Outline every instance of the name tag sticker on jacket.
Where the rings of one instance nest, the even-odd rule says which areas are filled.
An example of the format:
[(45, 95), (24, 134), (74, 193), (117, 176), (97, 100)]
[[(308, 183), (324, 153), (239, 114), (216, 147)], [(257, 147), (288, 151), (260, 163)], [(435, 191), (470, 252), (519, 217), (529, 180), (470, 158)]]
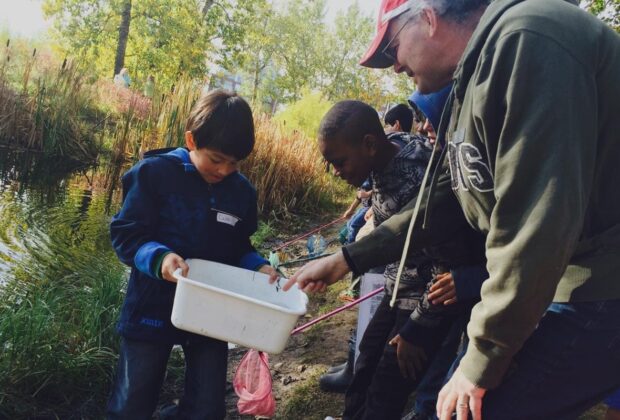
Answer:
[(227, 224), (233, 226), (237, 225), (236, 224), (239, 220), (240, 219), (232, 215), (226, 213), (218, 212), (217, 215), (216, 219), (218, 222)]

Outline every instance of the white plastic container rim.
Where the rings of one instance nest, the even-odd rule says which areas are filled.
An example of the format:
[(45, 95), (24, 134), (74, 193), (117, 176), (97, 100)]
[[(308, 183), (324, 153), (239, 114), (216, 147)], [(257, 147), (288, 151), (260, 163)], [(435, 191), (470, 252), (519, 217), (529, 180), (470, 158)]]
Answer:
[[(181, 280), (200, 288), (207, 289), (216, 293), (227, 295), (235, 298), (254, 303), (254, 304), (277, 310), (281, 312), (299, 316), (304, 315), (307, 311), (308, 297), (303, 291), (299, 291), (304, 303), (304, 308), (301, 310), (294, 310), (281, 306), (236, 293), (225, 289), (214, 287), (204, 283), (193, 280), (182, 275), (182, 268), (177, 268), (173, 273), (173, 275), (178, 281)], [(293, 287), (299, 288), (298, 287), (297, 283)], [(279, 282), (281, 278), (276, 281)]]

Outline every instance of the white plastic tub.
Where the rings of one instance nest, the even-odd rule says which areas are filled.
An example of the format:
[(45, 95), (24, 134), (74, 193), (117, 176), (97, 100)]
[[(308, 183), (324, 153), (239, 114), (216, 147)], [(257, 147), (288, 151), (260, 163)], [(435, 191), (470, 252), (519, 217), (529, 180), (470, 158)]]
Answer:
[[(308, 300), (306, 295), (295, 286), (287, 292), (283, 292), (278, 284), (269, 284), (269, 275), (205, 260), (188, 259), (189, 270), (187, 277), (182, 276), (180, 268), (173, 274), (178, 281), (171, 318), (172, 324), (180, 329), (230, 342), (274, 354), (282, 352), (299, 316), (305, 314)], [(283, 285), (285, 279), (280, 279), (279, 284)]]

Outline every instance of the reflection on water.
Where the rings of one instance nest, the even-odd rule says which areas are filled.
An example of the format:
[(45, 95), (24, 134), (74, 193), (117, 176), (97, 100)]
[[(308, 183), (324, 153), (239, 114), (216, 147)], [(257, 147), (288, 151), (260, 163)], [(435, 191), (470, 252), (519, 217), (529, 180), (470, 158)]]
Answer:
[(108, 232), (109, 217), (106, 213), (105, 194), (93, 193), (92, 178), (85, 175), (84, 169), (74, 163), (58, 160), (42, 160), (35, 155), (22, 153), (0, 153), (0, 283), (6, 282), (17, 269), (33, 280), (49, 274), (50, 266), (55, 268), (51, 271), (79, 270), (95, 253), (111, 254)]
[(35, 154), (11, 152), (4, 148), (0, 152), (0, 284), (8, 281), (17, 268), (32, 280), (48, 274), (52, 265), (55, 270), (78, 270), (91, 253), (111, 253), (107, 231), (108, 217), (103, 194), (93, 193), (92, 179), (78, 163), (56, 159), (43, 159)]
[(70, 175), (86, 168), (84, 164), (75, 160), (44, 156), (39, 153), (30, 152), (14, 151), (4, 147), (0, 147), (0, 191), (4, 191), (8, 187), (24, 192), (29, 189), (34, 192), (44, 195), (52, 195), (56, 192), (62, 189), (67, 179)]

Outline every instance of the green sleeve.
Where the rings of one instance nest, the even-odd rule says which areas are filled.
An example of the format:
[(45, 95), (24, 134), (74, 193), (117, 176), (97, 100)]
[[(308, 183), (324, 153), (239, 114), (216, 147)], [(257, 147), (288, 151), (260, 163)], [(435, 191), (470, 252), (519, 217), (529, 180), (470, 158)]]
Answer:
[(492, 207), (486, 244), (489, 278), (482, 286), (482, 301), (474, 307), (468, 329), (470, 345), (459, 367), (465, 376), (474, 383), (484, 388), (493, 388), (500, 383), (513, 357), (536, 327), (553, 298), (557, 286), (575, 249), (583, 225), (592, 183), (597, 146), (595, 139), (597, 131), (597, 90), (592, 63), (578, 61), (575, 56), (554, 40), (531, 31), (516, 31), (503, 36), (488, 57), (482, 57), (470, 86), (474, 96), (466, 103), (471, 103), (476, 132), (485, 144), (494, 178), (494, 203)]
[[(441, 243), (450, 238), (452, 234), (462, 228), (466, 221), (457, 200), (452, 191), (450, 177), (446, 170), (442, 168), (432, 193), (431, 204), (428, 204), (428, 198), (429, 188), (425, 190), (417, 221), (413, 231), (409, 251), (409, 255), (435, 243)], [(391, 263), (400, 259), (404, 245), (406, 235), (416, 201), (415, 197), (396, 214), (385, 221), (362, 239), (346, 246), (346, 252), (353, 265), (352, 269), (360, 274), (371, 268)], [(424, 218), (428, 206), (429, 212), (427, 223), (423, 228)]]

